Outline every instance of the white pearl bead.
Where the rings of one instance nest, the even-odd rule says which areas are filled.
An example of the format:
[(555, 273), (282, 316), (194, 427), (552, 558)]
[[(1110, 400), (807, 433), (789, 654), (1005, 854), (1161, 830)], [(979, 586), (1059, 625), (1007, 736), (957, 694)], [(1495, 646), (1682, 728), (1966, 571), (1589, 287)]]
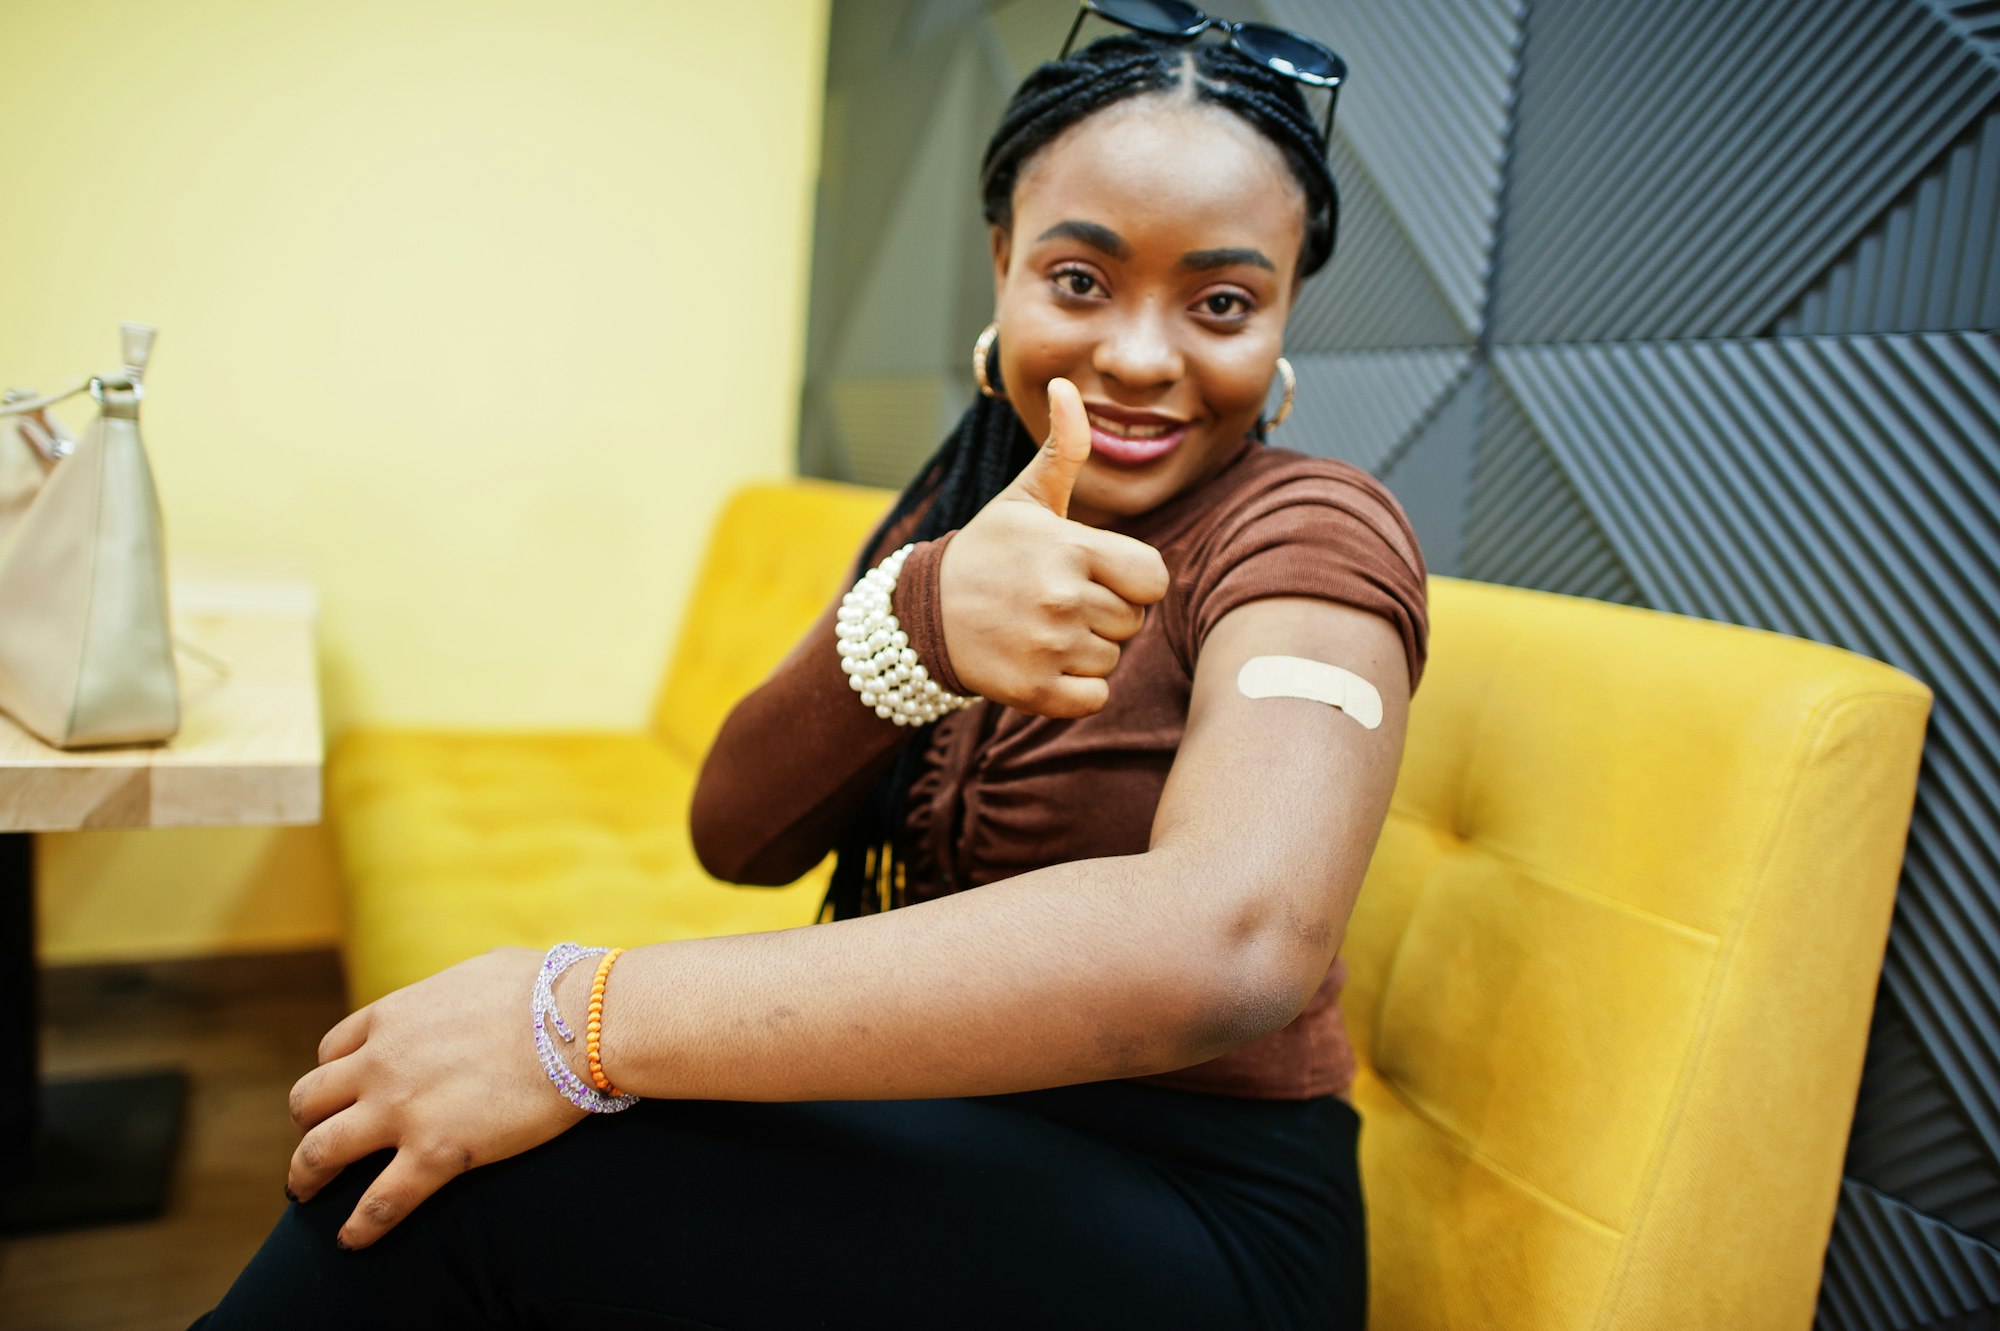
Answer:
[(959, 696), (943, 689), (923, 666), (893, 609), (893, 595), (901, 569), (917, 543), (911, 541), (867, 571), (842, 598), (836, 613), (836, 645), (841, 667), (850, 687), (879, 716), (903, 727), (930, 724), (946, 712), (970, 705), (979, 699)]

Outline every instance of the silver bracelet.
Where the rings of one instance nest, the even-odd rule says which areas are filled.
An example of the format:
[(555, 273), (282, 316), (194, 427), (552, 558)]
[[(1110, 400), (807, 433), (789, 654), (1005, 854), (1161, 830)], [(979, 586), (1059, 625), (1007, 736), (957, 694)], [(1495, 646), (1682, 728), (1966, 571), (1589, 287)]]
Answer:
[(981, 702), (979, 695), (958, 695), (942, 688), (918, 659), (890, 606), (901, 567), (915, 545), (905, 544), (865, 574), (843, 598), (837, 614), (836, 637), (842, 668), (863, 705), (899, 726), (916, 726), (936, 721), (945, 714)]

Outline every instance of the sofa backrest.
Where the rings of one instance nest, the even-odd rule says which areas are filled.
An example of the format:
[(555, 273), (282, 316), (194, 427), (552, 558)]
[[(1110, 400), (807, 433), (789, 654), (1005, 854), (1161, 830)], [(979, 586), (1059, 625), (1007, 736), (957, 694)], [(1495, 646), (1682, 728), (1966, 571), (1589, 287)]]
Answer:
[(1803, 1328), (1811, 1325), (1911, 808), (1931, 692), (1895, 668), (1835, 648), (1752, 629), (1565, 596), (1432, 576), (1433, 640), (1391, 809), (1342, 948), (1351, 972), (1343, 1010), (1358, 1051), (1375, 1331), (1445, 1328)]
[(731, 497), (712, 532), (669, 670), (656, 697), (649, 729), (670, 750), (692, 763), (704, 754), (734, 703), (762, 681), (835, 596), (851, 584), (850, 572), (861, 546), (894, 497), (890, 491), (811, 480), (749, 485)]

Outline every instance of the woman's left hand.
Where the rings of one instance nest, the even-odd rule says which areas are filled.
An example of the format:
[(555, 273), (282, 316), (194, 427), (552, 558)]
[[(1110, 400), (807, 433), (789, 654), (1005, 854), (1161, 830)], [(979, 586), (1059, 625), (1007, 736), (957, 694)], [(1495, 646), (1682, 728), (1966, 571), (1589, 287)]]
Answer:
[(292, 1118), (303, 1135), (289, 1168), (287, 1194), (307, 1202), (345, 1166), (373, 1152), (394, 1147), (397, 1154), (370, 1186), (337, 1235), (342, 1247), (366, 1248), (452, 1178), (470, 1168), (515, 1155), (554, 1137), (587, 1115), (557, 1093), (538, 1062), (530, 1027), (531, 997), (542, 956), (530, 948), (503, 948), (472, 958), (363, 1007), (329, 1030), (318, 1048), (320, 1066), (296, 1082), (289, 1099)]

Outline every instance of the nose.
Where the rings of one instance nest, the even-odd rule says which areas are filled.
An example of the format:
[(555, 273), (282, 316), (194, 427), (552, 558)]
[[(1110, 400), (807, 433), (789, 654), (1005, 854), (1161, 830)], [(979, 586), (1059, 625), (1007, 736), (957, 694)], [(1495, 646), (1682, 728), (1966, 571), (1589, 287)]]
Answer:
[(1134, 310), (1117, 322), (1097, 344), (1092, 358), (1093, 368), (1102, 376), (1130, 389), (1151, 388), (1177, 381), (1184, 374), (1184, 363), (1168, 322), (1160, 311), (1147, 308)]

